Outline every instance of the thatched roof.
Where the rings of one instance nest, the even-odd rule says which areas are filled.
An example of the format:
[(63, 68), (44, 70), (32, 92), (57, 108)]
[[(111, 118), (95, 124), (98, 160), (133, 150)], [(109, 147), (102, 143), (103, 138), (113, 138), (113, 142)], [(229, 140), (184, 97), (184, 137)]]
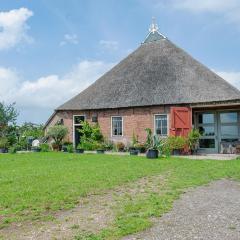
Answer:
[(230, 84), (193, 58), (183, 50), (175, 45), (161, 34), (159, 36), (150, 34), (141, 46), (85, 90), (59, 107), (57, 110), (77, 110), (98, 109), (117, 108), (139, 106), (145, 106), (169, 104), (185, 104), (240, 100), (240, 92)]

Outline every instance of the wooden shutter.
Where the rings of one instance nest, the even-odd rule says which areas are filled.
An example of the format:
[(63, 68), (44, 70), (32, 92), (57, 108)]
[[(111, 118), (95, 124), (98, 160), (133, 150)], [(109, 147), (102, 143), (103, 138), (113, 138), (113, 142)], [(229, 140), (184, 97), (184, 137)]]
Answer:
[(171, 118), (170, 135), (175, 136), (180, 136), (187, 137), (188, 134), (192, 127), (192, 112), (191, 108), (185, 107), (171, 107)]

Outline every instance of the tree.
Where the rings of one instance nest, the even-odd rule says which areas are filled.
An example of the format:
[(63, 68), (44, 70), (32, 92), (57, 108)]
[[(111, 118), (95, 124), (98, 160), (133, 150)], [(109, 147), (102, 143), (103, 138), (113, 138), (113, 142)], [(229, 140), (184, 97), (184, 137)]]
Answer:
[(17, 110), (15, 108), (15, 103), (14, 103), (7, 105), (3, 102), (0, 102), (0, 136), (2, 137), (7, 135), (7, 133), (9, 125), (15, 125), (16, 123), (17, 118), (18, 114)]
[(46, 134), (47, 136), (52, 138), (57, 146), (60, 147), (62, 143), (62, 142), (66, 135), (67, 135), (68, 131), (67, 127), (66, 127), (62, 125), (56, 125), (51, 127), (50, 127)]
[(25, 122), (24, 124), (16, 128), (16, 132), (18, 139), (18, 143), (20, 144), (23, 149), (27, 149), (29, 143), (28, 142), (28, 138), (36, 139), (40, 139), (43, 138), (44, 134), (43, 125), (36, 124), (29, 122)]

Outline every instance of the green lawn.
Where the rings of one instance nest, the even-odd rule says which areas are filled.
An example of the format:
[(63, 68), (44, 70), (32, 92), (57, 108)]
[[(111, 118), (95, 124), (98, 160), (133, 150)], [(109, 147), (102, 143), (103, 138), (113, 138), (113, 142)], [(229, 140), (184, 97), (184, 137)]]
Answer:
[(174, 200), (179, 197), (182, 191), (189, 187), (202, 185), (214, 180), (222, 178), (227, 178), (240, 179), (240, 160), (226, 161), (193, 161), (186, 159), (175, 158), (151, 160), (144, 157), (130, 156), (92, 155), (86, 155), (55, 153), (33, 153), (29, 154), (10, 154), (0, 155), (0, 226), (3, 227), (11, 222), (40, 219), (51, 219), (52, 213), (57, 210), (71, 208), (77, 204), (80, 197), (90, 193), (99, 193), (106, 189), (110, 189), (114, 187), (125, 183), (134, 181), (144, 176), (164, 175), (166, 179), (165, 194), (152, 194), (151, 192), (133, 201), (126, 198), (116, 211), (116, 219), (112, 226), (104, 230), (97, 236), (93, 235), (76, 237), (76, 239), (116, 239), (121, 236), (141, 230), (151, 225), (150, 218), (153, 216), (159, 216), (164, 212), (170, 209)]

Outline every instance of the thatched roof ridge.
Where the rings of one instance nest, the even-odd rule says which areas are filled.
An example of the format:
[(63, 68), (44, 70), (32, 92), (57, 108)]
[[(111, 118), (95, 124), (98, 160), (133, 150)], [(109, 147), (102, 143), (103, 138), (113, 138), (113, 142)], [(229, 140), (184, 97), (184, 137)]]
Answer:
[(175, 45), (166, 38), (161, 38), (159, 41), (147, 42), (143, 44), (131, 54), (114, 67), (81, 93), (76, 96), (59, 107), (57, 110), (76, 110), (99, 109), (116, 108), (140, 106), (183, 104), (204, 103), (210, 102), (227, 101), (240, 99), (240, 93), (237, 89), (206, 67), (193, 58), (183, 50)]

